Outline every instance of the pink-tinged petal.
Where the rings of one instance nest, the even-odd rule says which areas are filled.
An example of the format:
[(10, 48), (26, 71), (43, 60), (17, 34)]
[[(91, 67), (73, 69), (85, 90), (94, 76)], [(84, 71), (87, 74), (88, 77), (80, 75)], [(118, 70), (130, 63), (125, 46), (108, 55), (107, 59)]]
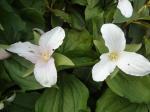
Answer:
[(54, 59), (52, 58), (47, 62), (41, 61), (37, 61), (39, 62), (35, 64), (34, 73), (36, 79), (42, 86), (46, 87), (50, 87), (56, 84), (57, 80), (57, 71), (55, 66)]
[(149, 74), (150, 74), (150, 62), (143, 56), (139, 54), (132, 52), (125, 52), (125, 51), (121, 53), (120, 58), (117, 64), (118, 67), (127, 74), (135, 76), (143, 76)]
[(29, 42), (18, 42), (16, 43), (11, 45), (7, 50), (11, 52), (16, 53), (20, 56), (23, 57), (28, 60), (32, 62), (32, 63), (36, 63), (39, 57), (39, 47), (36, 45), (32, 44)]
[(104, 81), (110, 74), (111, 73), (113, 72), (116, 66), (116, 65), (112, 60), (111, 62), (109, 58), (108, 58), (108, 53), (106, 54), (101, 55), (101, 57), (99, 58), (101, 58), (100, 62), (99, 62), (96, 64), (94, 66), (92, 70), (92, 77), (94, 81)]
[(125, 36), (123, 32), (118, 26), (114, 24), (109, 23), (107, 24), (102, 25), (101, 29), (102, 37), (104, 38), (105, 44), (108, 48), (110, 52), (119, 52), (124, 50), (125, 48), (126, 43)]
[(3, 50), (5, 49), (0, 48), (0, 60), (3, 60), (11, 56), (10, 55), (7, 51)]
[(123, 15), (127, 18), (131, 17), (133, 12), (133, 8), (132, 5), (129, 0), (119, 0), (117, 7), (121, 12), (122, 14)]

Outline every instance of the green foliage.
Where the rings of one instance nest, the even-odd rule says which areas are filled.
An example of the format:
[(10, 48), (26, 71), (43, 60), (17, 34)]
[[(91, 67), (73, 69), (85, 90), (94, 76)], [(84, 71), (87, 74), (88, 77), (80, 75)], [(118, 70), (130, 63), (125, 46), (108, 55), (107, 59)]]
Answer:
[(36, 104), (35, 111), (38, 112), (72, 112), (83, 112), (87, 110), (87, 101), (89, 93), (88, 94), (88, 89), (77, 79), (73, 76), (62, 76), (60, 81), (59, 84), (59, 88), (56, 88), (46, 89), (42, 96), (39, 99)]
[[(114, 23), (120, 27), (124, 31), (127, 44), (125, 50), (131, 52), (137, 52), (150, 59), (150, 9), (149, 11), (150, 4), (150, 0), (130, 0), (134, 9), (132, 17), (126, 19), (117, 8), (118, 0), (0, 0), (0, 48), (7, 49), (9, 45), (19, 41), (25, 42), (28, 41), (34, 44), (38, 45), (41, 34), (34, 29), (40, 29), (46, 32), (55, 27), (60, 26), (65, 29), (65, 38), (62, 45), (56, 50), (52, 56), (54, 58), (57, 71), (57, 77), (58, 77), (56, 85), (50, 88), (45, 88), (38, 83), (35, 79), (33, 71), (34, 71), (34, 65), (23, 58), (9, 52), (11, 55), (8, 59), (0, 60), (0, 102), (4, 102), (5, 106), (4, 111), (13, 112), (88, 112), (146, 112), (150, 111), (150, 79), (149, 75), (142, 77), (138, 77), (127, 75), (117, 68), (115, 70), (104, 82), (95, 82), (92, 78), (92, 68), (100, 59), (101, 54), (108, 52), (108, 48), (107, 48), (100, 32), (101, 26), (105, 23)], [(6, 101), (6, 99), (14, 90), (16, 93), (16, 99), (11, 103)]]
[[(23, 90), (30, 90), (39, 89), (43, 87), (38, 83), (37, 82), (34, 77), (35, 76), (29, 74), (32, 74), (33, 69), (33, 65), (25, 60), (19, 57), (13, 57), (13, 59), (6, 60), (4, 63), (5, 66), (7, 71), (8, 71), (9, 75), (13, 81), (14, 80)], [(26, 76), (28, 77), (25, 77)]]
[(149, 103), (150, 101), (150, 88), (149, 86), (150, 78), (149, 76), (141, 77), (136, 77), (127, 75), (123, 73), (119, 72), (116, 76), (112, 78), (108, 78), (107, 81), (108, 86), (116, 93), (121, 96), (127, 98), (132, 102), (143, 103)]
[(34, 106), (37, 99), (39, 98), (40, 94), (35, 92), (27, 93), (22, 93), (18, 92), (16, 97), (14, 101), (13, 102), (13, 103), (7, 105), (5, 110), (7, 111), (16, 112), (34, 112)]
[(147, 104), (143, 104), (133, 103), (129, 102), (127, 99), (120, 97), (115, 94), (109, 89), (107, 90), (106, 90), (102, 97), (98, 100), (97, 105), (96, 112), (148, 112), (149, 110), (149, 104), (145, 105)]

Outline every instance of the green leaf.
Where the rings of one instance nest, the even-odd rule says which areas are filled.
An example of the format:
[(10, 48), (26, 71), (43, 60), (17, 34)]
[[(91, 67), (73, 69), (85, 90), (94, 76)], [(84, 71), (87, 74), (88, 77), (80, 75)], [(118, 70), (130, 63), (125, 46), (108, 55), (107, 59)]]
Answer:
[(54, 53), (53, 55), (55, 59), (55, 62), (57, 67), (62, 66), (74, 66), (74, 63), (67, 57), (59, 53)]
[(65, 21), (63, 22), (71, 23), (71, 18), (69, 14), (61, 10), (55, 9), (51, 9), (51, 10), (55, 16), (59, 17), (63, 20)]
[(45, 21), (43, 16), (41, 12), (36, 9), (32, 8), (23, 8), (20, 12), (21, 17), (25, 20), (28, 26), (30, 26), (30, 28), (39, 28), (43, 29), (45, 25)]
[(96, 48), (99, 52), (100, 53), (102, 53), (100, 54), (104, 53), (108, 52), (108, 48), (106, 47), (103, 39), (99, 40), (95, 40), (93, 41)]
[(101, 26), (104, 22), (104, 12), (99, 5), (94, 7), (87, 6), (85, 10), (85, 18), (88, 29), (93, 35), (94, 39), (98, 39), (98, 37), (100, 33), (100, 31), (99, 31)]
[(114, 77), (112, 78), (108, 77), (106, 81), (108, 85), (111, 89), (113, 91), (117, 94), (123, 97), (127, 98), (132, 102), (142, 103), (146, 103), (150, 102), (150, 78), (149, 76), (139, 77), (127, 75), (121, 72), (117, 72), (119, 73)]
[(35, 31), (33, 31), (34, 38), (33, 42), (37, 45), (39, 44), (39, 41), (41, 34), (40, 34)]
[(132, 42), (137, 43), (141, 43), (141, 41), (142, 41), (144, 36), (146, 35), (146, 30), (148, 30), (144, 27), (140, 25), (136, 24), (130, 24), (129, 29), (129, 37), (132, 38)]
[(66, 37), (64, 42), (62, 46), (63, 54), (66, 54), (70, 56), (74, 56), (79, 55), (77, 56), (88, 54), (88, 51), (90, 51), (92, 47), (92, 37), (87, 30), (80, 31), (74, 30), (67, 30), (66, 33)]
[(86, 56), (84, 57), (73, 57), (72, 59), (73, 63), (74, 61), (75, 67), (81, 67), (93, 65), (98, 61), (97, 59), (90, 57)]
[(126, 48), (125, 50), (131, 52), (137, 52), (142, 46), (142, 44), (128, 44), (127, 43)]
[(17, 93), (15, 100), (9, 105), (5, 107), (5, 110), (11, 112), (34, 112), (34, 108), (36, 101), (39, 97), (40, 94), (35, 92), (31, 92), (33, 93)]
[(80, 30), (84, 29), (85, 25), (84, 19), (83, 18), (79, 12), (73, 9), (70, 9), (70, 11), (71, 23), (70, 23), (73, 28)]
[(36, 112), (79, 112), (83, 110), (87, 110), (87, 100), (89, 95), (88, 90), (80, 81), (73, 76), (69, 76), (70, 75), (66, 76), (62, 76), (59, 83), (59, 88), (54, 88), (46, 89), (46, 90), (39, 99), (36, 104), (35, 109)]
[(13, 82), (9, 76), (9, 75), (5, 69), (3, 62), (0, 62), (0, 85), (4, 85), (0, 88), (0, 98), (2, 94), (9, 88), (15, 84)]
[(87, 5), (87, 0), (72, 0), (70, 1), (74, 4), (84, 5), (83, 6)]
[(97, 106), (96, 111), (97, 112), (147, 112), (149, 111), (148, 104), (144, 104), (132, 103), (127, 100), (127, 99), (120, 97), (115, 94), (109, 89), (107, 89), (103, 95), (99, 99), (96, 106)]
[(33, 8), (37, 10), (38, 11), (39, 11), (44, 14), (45, 9), (45, 5), (44, 0), (18, 0), (20, 4), (21, 5), (22, 5), (26, 8)]
[(2, 25), (6, 32), (7, 29), (7, 31), (12, 30), (18, 32), (16, 31), (20, 31), (24, 29), (25, 28), (25, 24), (18, 15), (14, 14), (16, 13), (8, 12), (0, 11), (0, 15), (4, 18), (0, 18), (0, 23), (2, 23)]
[(98, 4), (99, 0), (87, 0), (89, 6), (92, 7), (93, 7)]
[(149, 38), (145, 38), (145, 43), (146, 55), (150, 57), (150, 39)]
[[(25, 60), (19, 57), (13, 57), (9, 59), (4, 61), (4, 64), (9, 74), (9, 75), (16, 84), (18, 84), (18, 86), (19, 86), (24, 90), (33, 90), (43, 88), (39, 83), (35, 80), (34, 75), (29, 75), (32, 74), (33, 69), (30, 68), (33, 68), (33, 65)], [(29, 76), (27, 77), (24, 76)]]

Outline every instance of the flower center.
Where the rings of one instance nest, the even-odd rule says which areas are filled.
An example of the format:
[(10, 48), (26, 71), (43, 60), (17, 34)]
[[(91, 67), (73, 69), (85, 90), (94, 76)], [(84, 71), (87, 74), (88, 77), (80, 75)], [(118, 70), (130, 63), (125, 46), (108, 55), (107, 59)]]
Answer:
[(48, 61), (50, 57), (51, 56), (49, 52), (43, 52), (41, 55), (43, 60)]
[(118, 53), (114, 52), (111, 52), (109, 55), (110, 60), (112, 61), (116, 61), (117, 60), (119, 56)]

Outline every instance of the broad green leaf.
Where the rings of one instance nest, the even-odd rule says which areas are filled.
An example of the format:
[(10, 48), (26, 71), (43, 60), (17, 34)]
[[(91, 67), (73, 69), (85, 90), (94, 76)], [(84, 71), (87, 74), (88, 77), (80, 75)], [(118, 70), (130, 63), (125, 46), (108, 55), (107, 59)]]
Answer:
[(84, 29), (85, 25), (84, 19), (83, 18), (79, 12), (74, 9), (70, 9), (70, 13), (71, 21), (70, 25), (74, 28), (80, 30)]
[(4, 66), (3, 62), (1, 60), (0, 65), (0, 85), (2, 85), (4, 86), (1, 86), (0, 91), (0, 98), (2, 94), (9, 88), (14, 85), (14, 84), (10, 77), (9, 76), (9, 75), (5, 69)]
[(127, 44), (125, 50), (131, 52), (137, 52), (142, 46), (142, 44)]
[(146, 0), (133, 0), (133, 4), (134, 2), (133, 6), (135, 11), (137, 11), (142, 7), (143, 7), (146, 2)]
[[(34, 75), (29, 75), (32, 74), (33, 69), (30, 69), (34, 66), (32, 64), (23, 59), (19, 57), (13, 57), (9, 59), (4, 61), (4, 65), (5, 65), (7, 72), (8, 70), (9, 75), (14, 82), (15, 80), (16, 85), (17, 83), (19, 87), (20, 86), (23, 90), (33, 90), (43, 88), (39, 83), (35, 80)], [(26, 77), (27, 76), (29, 77)]]
[(51, 9), (52, 13), (56, 16), (61, 18), (61, 19), (65, 21), (63, 22), (71, 23), (71, 18), (69, 14), (61, 10), (55, 9)]
[(6, 106), (4, 110), (10, 112), (34, 112), (34, 110), (35, 104), (40, 95), (40, 94), (35, 92), (27, 93), (20, 93), (18, 92), (15, 99), (12, 103), (7, 106)]
[(84, 56), (86, 57), (73, 57), (72, 59), (73, 63), (74, 61), (75, 67), (81, 67), (94, 65), (98, 60), (96, 58), (92, 57)]
[(88, 90), (83, 83), (81, 83), (78, 79), (73, 76), (69, 76), (69, 75), (67, 76), (62, 76), (58, 85), (59, 85), (59, 88), (50, 88), (45, 90), (45, 91), (39, 99), (36, 104), (35, 108), (35, 112), (79, 112), (83, 110), (87, 110), (87, 100), (89, 95)]
[(149, 110), (148, 106), (150, 105), (148, 104), (144, 104), (132, 103), (126, 99), (118, 96), (115, 94), (109, 89), (108, 88), (105, 92), (99, 99), (96, 106), (96, 112), (148, 112)]
[(33, 8), (22, 8), (24, 9), (20, 10), (20, 14), (22, 18), (26, 21), (27, 25), (28, 26), (32, 29), (33, 28), (42, 28), (40, 29), (44, 28), (45, 22), (44, 24), (45, 21), (43, 16), (41, 12)]
[(98, 4), (99, 0), (87, 0), (88, 5), (91, 7), (93, 7)]
[(44, 13), (45, 9), (45, 5), (44, 0), (16, 0), (19, 1), (17, 2), (21, 4), (19, 5), (24, 5), (22, 6), (26, 8), (30, 8), (37, 9), (35, 10), (42, 12), (40, 13)]
[(108, 52), (108, 48), (106, 47), (103, 39), (99, 40), (95, 40), (93, 41), (96, 48), (99, 52), (100, 53), (102, 53), (100, 54), (104, 53)]
[(14, 13), (10, 12), (6, 12), (2, 10), (1, 12), (0, 10), (0, 13), (1, 17), (4, 17), (2, 18), (0, 18), (0, 23), (2, 23), (2, 25), (6, 32), (7, 29), (7, 31), (12, 30), (18, 32), (16, 31), (20, 31), (24, 29), (25, 27), (25, 22), (21, 20), (21, 18), (17, 15)]
[(70, 1), (74, 4), (84, 5), (83, 6), (87, 5), (87, 0), (72, 0)]
[[(103, 9), (102, 11), (101, 7), (98, 6), (94, 7), (87, 6), (85, 10), (85, 18), (87, 21), (93, 18), (98, 18), (102, 18), (103, 14)], [(98, 20), (101, 21), (100, 19)]]
[(68, 55), (70, 56), (74, 56), (79, 55), (88, 54), (88, 51), (90, 51), (92, 47), (92, 38), (88, 31), (86, 30), (81, 31), (73, 30), (67, 30), (66, 33), (66, 37), (64, 42), (62, 46), (63, 52), (63, 53)]
[(139, 77), (127, 75), (121, 72), (117, 72), (119, 73), (114, 77), (112, 78), (108, 77), (106, 81), (108, 85), (111, 89), (113, 91), (120, 96), (127, 98), (132, 102), (142, 103), (146, 103), (150, 102), (150, 78), (149, 76)]
[(55, 53), (53, 54), (55, 61), (57, 67), (62, 66), (74, 66), (74, 63), (67, 57), (59, 53)]
[(0, 43), (0, 48), (5, 49), (9, 48), (9, 45), (1, 44)]
[(34, 38), (33, 43), (34, 41), (34, 44), (38, 45), (39, 44), (40, 34), (35, 31), (33, 31)]
[(142, 26), (137, 24), (130, 24), (129, 29), (129, 33), (128, 33), (130, 38), (132, 39), (132, 42), (137, 43), (141, 43), (141, 41), (142, 41), (144, 36), (146, 35), (146, 31), (147, 31), (145, 27)]
[(58, 26), (62, 26), (63, 22), (63, 20), (53, 14), (51, 14), (51, 24), (53, 28)]
[(87, 6), (85, 10), (85, 18), (86, 22), (89, 32), (93, 34), (93, 38), (95, 39), (99, 39), (98, 38), (100, 34), (100, 28), (101, 26), (104, 22), (104, 12), (99, 5), (94, 7)]

